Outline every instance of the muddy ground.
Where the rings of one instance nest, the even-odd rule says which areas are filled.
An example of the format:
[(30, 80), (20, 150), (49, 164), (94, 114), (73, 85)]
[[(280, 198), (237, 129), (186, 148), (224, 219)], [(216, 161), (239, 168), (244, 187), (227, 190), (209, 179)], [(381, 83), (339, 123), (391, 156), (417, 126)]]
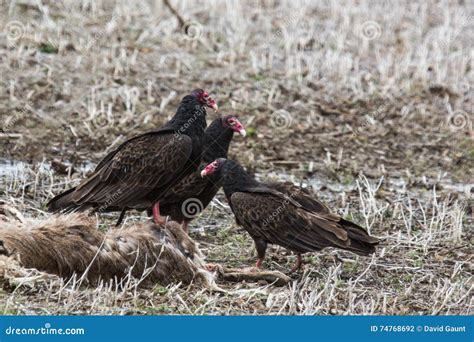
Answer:
[[(380, 2), (351, 2), (349, 7), (330, 1), (298, 3), (283, 1), (172, 3), (186, 22), (186, 29), (180, 27), (179, 21), (161, 1), (130, 3), (117, 1), (1, 2), (0, 79), (0, 151), (1, 199), (30, 217), (46, 218), (45, 202), (55, 194), (79, 182), (112, 146), (135, 134), (160, 126), (172, 116), (181, 98), (197, 86), (209, 90), (217, 100), (222, 114), (238, 114), (248, 131), (247, 138), (235, 137), (229, 153), (261, 179), (288, 180), (311, 187), (334, 211), (364, 226), (384, 241), (372, 259), (330, 249), (306, 256), (305, 271), (292, 275), (294, 282), (283, 288), (261, 283), (220, 283), (232, 293), (223, 296), (200, 288), (178, 286), (115, 290), (100, 288), (73, 288), (66, 297), (54, 285), (0, 290), (0, 308), (4, 313), (205, 314), (472, 314), (473, 188), (474, 151), (473, 110), (473, 54), (474, 8), (471, 2), (419, 2), (387, 6)], [(255, 259), (251, 239), (235, 222), (221, 192), (216, 199), (191, 225), (191, 236), (199, 243), (209, 262), (238, 267), (252, 266)], [(287, 273), (295, 258), (276, 246), (269, 252), (265, 267)], [(107, 214), (98, 219), (105, 230), (117, 215)], [(127, 218), (126, 224), (148, 219), (137, 212)], [(209, 122), (217, 115), (209, 112)]]

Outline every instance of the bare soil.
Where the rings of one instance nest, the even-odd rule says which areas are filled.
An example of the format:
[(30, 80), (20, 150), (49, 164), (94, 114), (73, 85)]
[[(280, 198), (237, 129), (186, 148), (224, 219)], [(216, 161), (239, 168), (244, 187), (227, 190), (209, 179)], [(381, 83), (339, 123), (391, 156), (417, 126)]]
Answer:
[[(227, 294), (217, 293), (196, 286), (138, 287), (133, 284), (123, 289), (75, 287), (56, 278), (0, 290), (0, 309), (6, 314), (473, 314), (473, 177), (474, 161), (473, 100), (473, 70), (474, 6), (470, 1), (389, 3), (374, 1), (350, 1), (344, 6), (335, 1), (309, 2), (264, 1), (214, 2), (171, 2), (187, 22), (188, 30), (181, 29), (177, 19), (161, 1), (129, 3), (120, 1), (44, 1), (40, 3), (25, 1), (0, 3), (0, 125), (0, 199), (19, 209), (27, 217), (45, 218), (45, 201), (81, 180), (109, 149), (132, 135), (163, 125), (173, 114), (181, 98), (197, 86), (209, 90), (218, 101), (221, 114), (238, 114), (247, 129), (248, 137), (234, 137), (230, 154), (261, 179), (288, 180), (310, 187), (335, 211), (364, 226), (384, 241), (371, 259), (331, 249), (305, 256), (305, 271), (292, 275), (293, 281), (284, 288), (265, 283), (220, 281)], [(199, 243), (208, 261), (231, 267), (250, 267), (256, 260), (251, 238), (237, 226), (221, 192), (216, 199), (191, 225), (191, 237)], [(287, 272), (296, 258), (280, 248), (271, 248), (265, 268)], [(104, 213), (99, 219), (100, 229), (109, 229), (117, 215)], [(134, 212), (124, 224), (149, 219)], [(209, 122), (218, 114), (208, 113)]]

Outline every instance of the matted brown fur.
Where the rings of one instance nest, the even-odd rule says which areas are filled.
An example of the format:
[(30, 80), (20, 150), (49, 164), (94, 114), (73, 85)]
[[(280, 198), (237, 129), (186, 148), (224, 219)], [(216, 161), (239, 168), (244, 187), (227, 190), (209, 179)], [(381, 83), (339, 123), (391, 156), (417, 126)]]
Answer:
[(171, 222), (164, 225), (157, 225), (149, 223), (141, 223), (119, 229), (111, 229), (105, 233), (98, 230), (95, 219), (81, 214), (53, 216), (47, 220), (39, 221), (28, 220), (22, 223), (16, 221), (0, 222), (0, 254), (14, 257), (23, 267), (36, 269), (68, 278), (77, 275), (90, 282), (113, 279), (119, 281), (130, 274), (146, 283), (159, 283), (165, 285), (178, 282), (189, 284), (193, 282), (203, 282), (207, 284), (211, 278), (209, 273), (203, 269), (202, 256), (196, 245), (181, 228), (178, 224)]
[(64, 285), (64, 281), (59, 276), (52, 274), (40, 271), (36, 269), (22, 267), (18, 261), (12, 256), (0, 255), (0, 288), (9, 292), (16, 290), (20, 287), (27, 290), (29, 293), (32, 289), (34, 292), (42, 290), (50, 291), (54, 288), (55, 290)]

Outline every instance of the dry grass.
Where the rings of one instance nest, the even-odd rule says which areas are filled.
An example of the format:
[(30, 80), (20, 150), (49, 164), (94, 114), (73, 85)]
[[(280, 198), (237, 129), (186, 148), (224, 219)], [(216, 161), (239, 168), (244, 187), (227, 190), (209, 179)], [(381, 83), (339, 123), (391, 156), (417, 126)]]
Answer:
[[(1, 1), (0, 88), (1, 156), (26, 163), (12, 167), (0, 164), (2, 199), (20, 210), (23, 216), (44, 218), (44, 200), (77, 182), (108, 146), (119, 143), (127, 136), (155, 127), (167, 120), (183, 95), (199, 85), (213, 92), (223, 113), (239, 114), (250, 133), (246, 141), (234, 141), (230, 151), (262, 178), (288, 179), (311, 186), (332, 207), (366, 227), (384, 242), (372, 259), (330, 249), (306, 257), (308, 265), (286, 288), (256, 283), (218, 283), (230, 293), (216, 293), (202, 288), (175, 285), (138, 288), (135, 277), (125, 287), (79, 286), (31, 270), (31, 277), (39, 277), (43, 283), (8, 287), (0, 292), (3, 313), (175, 314), (473, 314), (472, 289), (473, 212), (471, 171), (474, 167), (473, 130), (473, 72), (474, 6), (468, 1), (387, 3), (370, 1), (339, 3), (335, 1), (254, 1), (250, 2), (170, 1), (186, 20), (192, 21), (185, 32), (161, 1), (130, 3), (123, 1)], [(193, 225), (192, 237), (198, 241), (208, 260), (234, 267), (250, 266), (254, 260), (250, 237), (237, 228), (221, 194)], [(287, 270), (294, 260), (281, 249), (273, 248), (265, 266), (273, 270)], [(146, 218), (135, 216), (127, 218), (127, 224)], [(116, 216), (102, 215), (107, 222)], [(52, 165), (53, 159), (67, 166)]]

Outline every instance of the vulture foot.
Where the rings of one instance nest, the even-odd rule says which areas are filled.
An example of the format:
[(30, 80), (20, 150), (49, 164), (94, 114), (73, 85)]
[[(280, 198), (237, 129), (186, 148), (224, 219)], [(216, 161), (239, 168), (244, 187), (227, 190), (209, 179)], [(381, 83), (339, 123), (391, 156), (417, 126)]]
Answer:
[(204, 267), (207, 271), (212, 272), (219, 271), (220, 268), (222, 268), (219, 264), (207, 263), (209, 264), (205, 264)]
[(160, 215), (159, 202), (158, 202), (153, 205), (153, 218), (155, 223), (161, 225), (166, 223), (166, 218)]
[(302, 268), (303, 262), (301, 254), (297, 254), (297, 261), (294, 267), (290, 270), (290, 274), (300, 270)]
[(121, 226), (122, 223), (126, 213), (126, 209), (123, 209), (115, 226), (117, 227)]

